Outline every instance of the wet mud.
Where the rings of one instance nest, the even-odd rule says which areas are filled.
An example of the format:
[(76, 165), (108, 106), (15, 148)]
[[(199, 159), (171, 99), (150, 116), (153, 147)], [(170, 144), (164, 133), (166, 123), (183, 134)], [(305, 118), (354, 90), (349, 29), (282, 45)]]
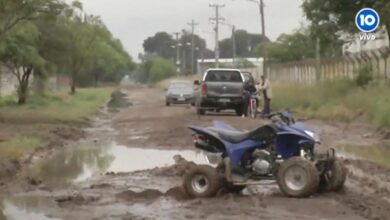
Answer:
[(312, 126), (317, 128), (323, 138), (320, 150), (336, 146), (349, 170), (345, 188), (339, 193), (318, 193), (307, 199), (286, 198), (279, 190), (275, 183), (246, 187), (241, 194), (233, 194), (221, 191), (216, 197), (207, 199), (191, 199), (185, 193), (182, 186), (182, 178), (186, 171), (196, 164), (208, 164), (214, 167), (218, 160), (218, 155), (210, 155), (196, 150), (193, 146), (190, 131), (185, 128), (187, 124), (207, 126), (215, 119), (224, 121), (243, 129), (250, 129), (267, 122), (236, 117), (233, 113), (211, 114), (200, 118), (195, 114), (195, 110), (186, 106), (164, 107), (164, 98), (159, 90), (139, 87), (135, 89), (129, 88), (121, 91), (134, 104), (115, 112), (108, 111), (94, 120), (91, 126), (85, 130), (85, 138), (63, 149), (56, 151), (47, 158), (41, 158), (32, 166), (24, 170), (3, 198), (0, 219), (167, 219), (171, 220), (194, 219), (341, 219), (345, 220), (373, 219), (390, 219), (390, 167), (374, 158), (369, 159), (363, 154), (354, 153), (354, 149), (347, 151), (345, 146), (389, 146), (381, 134), (371, 133), (372, 127), (365, 125), (349, 125), (348, 132), (339, 132), (346, 126), (338, 123), (328, 123), (312, 120), (307, 122)]

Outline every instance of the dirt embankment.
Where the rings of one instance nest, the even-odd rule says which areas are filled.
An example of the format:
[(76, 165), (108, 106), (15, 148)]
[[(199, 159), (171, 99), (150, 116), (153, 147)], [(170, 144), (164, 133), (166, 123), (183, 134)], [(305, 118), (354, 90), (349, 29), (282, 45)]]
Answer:
[(59, 123), (43, 123), (34, 120), (20, 121), (17, 123), (12, 123), (0, 122), (0, 142), (6, 141), (15, 137), (34, 136), (38, 136), (42, 141), (39, 147), (32, 152), (27, 153), (18, 159), (8, 160), (3, 158), (0, 162), (0, 186), (4, 186), (6, 181), (8, 181), (25, 167), (30, 165), (51, 154), (60, 148), (64, 147), (85, 137), (85, 133), (84, 128), (91, 126), (91, 120), (94, 116), (98, 116), (104, 114), (108, 111), (112, 113), (118, 112), (118, 109), (130, 106), (131, 105), (128, 101), (125, 94), (118, 89), (112, 93), (111, 98), (106, 107), (101, 107), (100, 111), (97, 111), (95, 115), (91, 115), (89, 119), (83, 122)]
[(85, 136), (82, 128), (87, 124), (41, 124), (37, 123), (29, 124), (16, 124), (0, 123), (0, 130), (2, 130), (0, 137), (0, 140), (5, 141), (15, 136), (27, 136), (31, 135), (38, 136), (43, 140), (40, 146), (31, 153), (29, 153), (16, 160), (2, 160), (0, 163), (0, 181), (3, 182), (12, 177), (26, 166), (38, 159), (43, 157), (52, 151), (58, 148), (64, 147), (68, 142), (77, 140)]

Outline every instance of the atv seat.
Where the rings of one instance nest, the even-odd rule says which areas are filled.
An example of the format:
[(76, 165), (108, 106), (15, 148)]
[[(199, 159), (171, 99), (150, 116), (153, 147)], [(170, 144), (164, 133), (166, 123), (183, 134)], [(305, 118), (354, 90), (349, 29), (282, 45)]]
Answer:
[(251, 131), (232, 131), (223, 129), (209, 128), (209, 129), (218, 134), (218, 136), (222, 139), (231, 143), (232, 143), (236, 144), (250, 139), (254, 140), (273, 141), (276, 136), (276, 128), (272, 125), (265, 125)]
[(242, 142), (247, 139), (250, 139), (251, 133), (251, 131), (247, 132), (232, 131), (224, 130), (218, 130), (217, 132), (220, 138), (227, 141), (231, 143), (238, 143)]

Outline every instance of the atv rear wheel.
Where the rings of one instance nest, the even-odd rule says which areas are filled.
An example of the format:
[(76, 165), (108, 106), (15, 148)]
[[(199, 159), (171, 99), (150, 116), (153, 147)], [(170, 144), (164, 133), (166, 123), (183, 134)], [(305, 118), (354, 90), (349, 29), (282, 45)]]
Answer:
[(314, 164), (307, 160), (300, 157), (294, 157), (285, 161), (280, 165), (277, 175), (277, 182), (281, 191), (287, 196), (292, 197), (307, 197), (311, 195), (316, 192), (319, 185), (319, 174)]
[(217, 194), (217, 192), (221, 189), (222, 185), (222, 179), (215, 168), (207, 165), (199, 165), (192, 168), (185, 174), (184, 179), (184, 188), (186, 192), (190, 197), (197, 198), (211, 197)]
[(342, 189), (344, 185), (346, 178), (347, 174), (347, 170), (345, 166), (340, 159), (336, 159), (334, 162), (332, 167), (327, 171), (320, 176), (319, 191), (323, 192), (326, 191), (338, 191)]

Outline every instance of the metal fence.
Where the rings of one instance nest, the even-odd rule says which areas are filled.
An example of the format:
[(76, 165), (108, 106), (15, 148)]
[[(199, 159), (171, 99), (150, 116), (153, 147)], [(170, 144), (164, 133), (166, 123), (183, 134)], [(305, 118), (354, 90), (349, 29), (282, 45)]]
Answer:
[(340, 78), (347, 78), (354, 79), (362, 65), (372, 65), (374, 76), (375, 78), (390, 79), (390, 49), (387, 47), (371, 51), (365, 51), (358, 54), (351, 54), (335, 58), (321, 59), (319, 62), (314, 59), (308, 59), (296, 62), (270, 63), (267, 70), (272, 81), (283, 81), (291, 83), (295, 83), (312, 84), (318, 81), (325, 80), (334, 80)]

